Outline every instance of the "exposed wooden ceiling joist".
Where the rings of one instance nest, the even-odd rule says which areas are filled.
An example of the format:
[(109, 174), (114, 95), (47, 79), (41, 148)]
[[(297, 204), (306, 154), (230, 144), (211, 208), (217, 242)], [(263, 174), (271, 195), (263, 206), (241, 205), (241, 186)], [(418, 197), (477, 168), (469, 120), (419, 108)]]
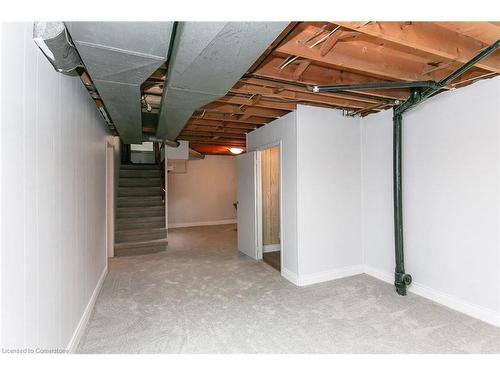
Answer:
[(212, 111), (216, 112), (232, 114), (237, 115), (247, 114), (252, 115), (271, 118), (278, 118), (284, 115), (290, 111), (267, 108), (248, 106), (241, 108), (241, 106), (227, 103), (219, 102), (213, 102), (201, 108), (208, 111)]
[(269, 118), (249, 114), (237, 115), (232, 115), (228, 113), (223, 113), (207, 111), (203, 111), (198, 114), (194, 113), (191, 119), (214, 120), (234, 122), (238, 122), (250, 124), (261, 124), (269, 122)]
[[(440, 78), (435, 72), (424, 76), (424, 72), (427, 70), (428, 66), (421, 62), (400, 57), (396, 52), (385, 46), (374, 43), (370, 43), (353, 41), (352, 43), (338, 43), (335, 49), (326, 55), (321, 57), (320, 48), (311, 48), (310, 46), (299, 43), (310, 30), (306, 27), (302, 33), (299, 33), (276, 48), (275, 52), (287, 56), (297, 56), (308, 59), (339, 69), (344, 69), (349, 71), (368, 75), (382, 79), (397, 80), (426, 80), (431, 79), (436, 80)], [(387, 58), (388, 54), (392, 57)]]
[(298, 102), (313, 103), (342, 107), (362, 108), (378, 102), (374, 100), (354, 98), (348, 99), (340, 95), (319, 95), (312, 93), (306, 89), (300, 90), (293, 90), (287, 89), (282, 86), (278, 89), (266, 86), (257, 85), (243, 81), (241, 81), (229, 92), (234, 93), (243, 93), (260, 94), (265, 97), (281, 99), (285, 99)]
[(245, 147), (246, 143), (245, 139), (235, 139), (227, 137), (223, 137), (216, 139), (209, 134), (206, 136), (194, 136), (182, 134), (177, 138), (180, 140), (185, 140), (196, 143), (203, 143), (223, 145), (232, 146), (241, 146)]
[[(480, 51), (488, 45), (472, 38), (466, 35), (462, 35), (458, 33), (429, 22), (372, 22), (368, 23), (356, 22), (337, 22), (337, 24), (344, 27), (373, 37), (388, 43), (426, 52), (440, 58), (465, 63)], [(491, 72), (500, 73), (500, 56), (491, 56), (478, 63), (476, 66)]]
[(222, 121), (218, 120), (200, 119), (191, 119), (188, 123), (188, 125), (195, 125), (204, 126), (202, 125), (211, 126), (226, 126), (235, 128), (246, 129), (255, 129), (259, 126), (264, 124), (257, 124), (240, 122), (236, 122), (224, 120)]
[[(293, 71), (294, 67), (290, 65), (281, 70), (276, 68), (285, 58), (282, 56), (272, 56), (252, 74), (256, 77), (285, 80), (291, 83), (300, 83), (313, 85), (316, 84), (330, 84), (361, 83), (387, 81), (379, 78), (335, 68), (330, 66), (320, 65), (316, 62), (315, 64), (311, 64), (308, 68), (302, 75), (299, 81), (293, 79)], [(382, 97), (396, 99), (404, 99), (409, 95), (409, 90), (360, 90), (358, 92), (377, 97)]]
[(269, 108), (273, 109), (289, 111), (296, 109), (296, 103), (281, 101), (261, 99), (255, 102), (252, 98), (247, 98), (239, 96), (231, 95), (227, 95), (221, 98), (216, 101), (222, 103), (236, 104), (244, 107), (242, 109), (245, 113), (245, 107), (249, 106)]
[(489, 45), (493, 43), (499, 39), (500, 29), (500, 22), (433, 22), (442, 27), (453, 31), (459, 34), (465, 35)]
[[(406, 89), (361, 89), (335, 93), (313, 93), (310, 86), (399, 81), (439, 80), (468, 60), (483, 48), (500, 38), (500, 22), (320, 22), (293, 22), (252, 66), (225, 96), (199, 109), (188, 122), (179, 139), (189, 140), (193, 148), (202, 153), (227, 154), (229, 146), (245, 146), (246, 134), (294, 110), (297, 104), (304, 104), (349, 110), (351, 114), (367, 115), (390, 107), (398, 100), (405, 100), (410, 92)], [(500, 74), (500, 53), (496, 52), (453, 81), (448, 88), (459, 87)], [(147, 94), (157, 94), (161, 89), (156, 86), (148, 90)]]

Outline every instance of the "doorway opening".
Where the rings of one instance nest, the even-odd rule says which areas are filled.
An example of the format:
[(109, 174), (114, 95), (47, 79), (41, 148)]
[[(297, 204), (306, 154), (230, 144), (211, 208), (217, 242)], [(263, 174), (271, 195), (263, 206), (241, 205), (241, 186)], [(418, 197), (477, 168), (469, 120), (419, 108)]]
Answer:
[(280, 204), (280, 146), (277, 145), (260, 151), (260, 203), (260, 224), (259, 229), (262, 247), (262, 260), (279, 271), (281, 270), (281, 236), (280, 229), (281, 225)]

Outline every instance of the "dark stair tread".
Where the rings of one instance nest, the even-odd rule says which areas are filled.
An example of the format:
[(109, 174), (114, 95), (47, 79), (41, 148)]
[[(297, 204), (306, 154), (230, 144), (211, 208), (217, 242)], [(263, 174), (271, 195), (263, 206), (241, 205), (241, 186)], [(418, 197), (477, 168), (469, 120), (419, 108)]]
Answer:
[(129, 233), (130, 234), (143, 234), (159, 232), (161, 231), (166, 233), (167, 227), (162, 227), (164, 228), (148, 228), (128, 229), (118, 229), (114, 232), (117, 234)]
[(160, 239), (145, 241), (134, 241), (128, 242), (116, 243), (114, 247), (115, 249), (138, 248), (148, 246), (153, 246), (166, 245), (168, 242), (166, 238), (162, 238), (164, 239)]
[(127, 223), (139, 221), (142, 222), (152, 222), (165, 219), (165, 215), (156, 215), (158, 216), (153, 216), (142, 218), (117, 218), (117, 223)]
[(118, 212), (141, 211), (150, 211), (165, 210), (165, 205), (160, 202), (146, 202), (139, 205), (134, 206), (132, 205), (122, 205), (118, 204), (117, 209)]
[(117, 208), (117, 218), (144, 217), (149, 217), (151, 216), (156, 217), (161, 216), (165, 216), (165, 207), (162, 205), (158, 205), (156, 206), (134, 207), (121, 207)]
[(119, 181), (119, 186), (122, 187), (157, 187), (161, 186), (161, 182), (159, 177), (154, 178), (144, 177), (137, 178), (121, 177)]
[(118, 197), (136, 196), (137, 197), (147, 196), (151, 197), (156, 196), (160, 196), (161, 198), (161, 188), (159, 187), (119, 187), (118, 192)]
[(159, 168), (160, 168), (158, 164), (122, 164), (120, 167), (121, 170), (159, 170)]
[(127, 169), (123, 170), (120, 170), (120, 174), (119, 177), (122, 178), (159, 178), (160, 176), (160, 171), (158, 170), (142, 170)]

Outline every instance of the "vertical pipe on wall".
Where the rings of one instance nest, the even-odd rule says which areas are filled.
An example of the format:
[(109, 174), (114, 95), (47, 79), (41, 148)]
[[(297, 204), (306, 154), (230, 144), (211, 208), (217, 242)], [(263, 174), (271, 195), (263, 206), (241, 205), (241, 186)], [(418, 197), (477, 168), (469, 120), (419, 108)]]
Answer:
[(402, 192), (402, 117), (403, 113), (421, 103), (422, 101), (438, 92), (453, 80), (473, 67), (478, 62), (494, 52), (500, 47), (500, 39), (486, 48), (485, 48), (470, 60), (434, 85), (432, 85), (423, 92), (417, 87), (412, 89), (410, 97), (404, 102), (393, 107), (393, 173), (394, 195), (394, 221), (395, 243), (395, 287), (398, 294), (402, 295), (406, 295), (407, 286), (411, 284), (412, 278), (410, 274), (405, 274), (404, 263), (403, 236)]
[(402, 194), (402, 114), (394, 111), (393, 120), (393, 178), (394, 200), (394, 223), (395, 245), (395, 287), (398, 294), (402, 295), (406, 295), (407, 286), (411, 283), (411, 275), (405, 274), (404, 263), (403, 232)]

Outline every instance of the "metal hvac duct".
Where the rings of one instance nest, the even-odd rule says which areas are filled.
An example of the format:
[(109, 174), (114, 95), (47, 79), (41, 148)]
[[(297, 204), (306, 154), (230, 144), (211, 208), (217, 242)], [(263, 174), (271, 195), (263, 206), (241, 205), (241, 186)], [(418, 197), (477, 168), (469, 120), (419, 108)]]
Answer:
[(143, 82), (166, 61), (172, 34), (173, 22), (67, 22), (66, 26), (77, 49), (119, 133), (124, 144), (139, 143), (143, 142), (142, 127), (141, 96), (140, 87)]
[(42, 52), (57, 71), (64, 74), (74, 76), (78, 74), (76, 70), (83, 65), (79, 55), (68, 34), (63, 22), (34, 22), (33, 31), (33, 39)]
[(176, 139), (180, 132), (195, 110), (225, 95), (237, 81), (287, 26), (288, 22), (183, 22), (178, 25), (172, 52), (172, 57), (169, 63), (166, 88), (164, 88), (157, 130), (157, 138), (163, 138)]

